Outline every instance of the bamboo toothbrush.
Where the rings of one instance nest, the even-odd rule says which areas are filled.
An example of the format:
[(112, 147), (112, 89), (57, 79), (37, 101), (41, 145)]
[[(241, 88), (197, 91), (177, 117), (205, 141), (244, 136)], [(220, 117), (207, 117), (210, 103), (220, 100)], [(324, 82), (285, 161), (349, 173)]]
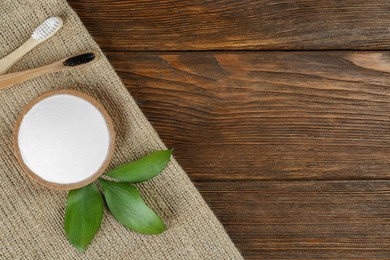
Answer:
[(34, 30), (30, 38), (22, 45), (17, 49), (5, 57), (0, 60), (0, 75), (5, 74), (14, 64), (35, 47), (41, 43), (48, 39), (52, 36), (62, 27), (63, 23), (62, 19), (59, 17), (51, 17), (44, 22)]
[(48, 65), (41, 67), (20, 72), (12, 73), (0, 76), (0, 90), (8, 88), (16, 84), (21, 83), (34, 78), (47, 74), (55, 72), (77, 68), (82, 68), (82, 67), (95, 62), (99, 59), (98, 53), (94, 51), (89, 51), (70, 57)]

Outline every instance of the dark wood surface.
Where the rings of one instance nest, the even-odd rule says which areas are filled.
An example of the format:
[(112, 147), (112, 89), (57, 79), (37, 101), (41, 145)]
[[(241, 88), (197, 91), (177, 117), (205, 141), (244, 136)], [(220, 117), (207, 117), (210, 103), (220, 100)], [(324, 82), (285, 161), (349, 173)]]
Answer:
[(209, 204), (223, 223), (226, 229), (247, 259), (312, 259), (317, 258), (340, 259), (371, 259), (376, 258), (389, 259), (390, 252), (389, 245), (390, 237), (389, 212), (390, 202), (389, 195), (390, 181), (345, 181), (238, 181), (232, 182), (222, 181), (197, 183), (198, 187)]
[(240, 50), (341, 49), (387, 49), (390, 45), (390, 2), (385, 0), (248, 0), (92, 0), (70, 0), (71, 4), (76, 10), (94, 37), (104, 50), (234, 50)]
[(363, 53), (349, 52), (290, 52), (160, 53), (108, 52), (107, 55), (126, 85), (167, 145), (175, 147), (176, 156), (195, 181), (216, 180), (318, 180), (375, 179), (390, 178), (390, 157), (390, 74), (381, 72), (381, 68), (390, 70), (390, 55), (376, 52)]
[[(304, 258), (355, 259), (390, 258), (390, 51), (354, 51), (351, 49), (385, 49), (390, 41), (388, 13), (390, 6), (387, 1), (201, 1), (196, 4), (185, 1), (134, 1), (72, 0), (70, 2), (103, 49), (114, 67), (145, 114), (168, 146), (175, 147), (175, 156), (194, 182), (246, 259), (289, 259)], [(348, 49), (349, 51), (259, 51), (263, 49), (273, 50), (282, 49)]]

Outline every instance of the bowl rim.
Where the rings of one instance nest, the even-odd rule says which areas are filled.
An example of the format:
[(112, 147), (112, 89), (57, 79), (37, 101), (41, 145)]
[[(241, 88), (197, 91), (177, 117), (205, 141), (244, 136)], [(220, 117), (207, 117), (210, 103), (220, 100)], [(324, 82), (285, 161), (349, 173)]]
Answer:
[[(35, 181), (44, 186), (59, 190), (71, 190), (83, 187), (93, 182), (102, 175), (109, 165), (113, 156), (115, 148), (115, 140), (116, 136), (113, 121), (109, 114), (102, 104), (88, 94), (77, 90), (67, 89), (60, 89), (47, 92), (37, 97), (28, 103), (24, 108), (18, 118), (13, 133), (13, 140), (14, 152), (18, 162), (26, 174)], [(107, 155), (100, 168), (94, 174), (83, 180), (75, 183), (63, 184), (47, 181), (35, 173), (25, 164), (20, 151), (18, 137), (21, 124), (26, 114), (37, 104), (45, 99), (58, 95), (71, 95), (83, 99), (95, 107), (102, 115), (106, 123), (109, 133), (110, 141)]]

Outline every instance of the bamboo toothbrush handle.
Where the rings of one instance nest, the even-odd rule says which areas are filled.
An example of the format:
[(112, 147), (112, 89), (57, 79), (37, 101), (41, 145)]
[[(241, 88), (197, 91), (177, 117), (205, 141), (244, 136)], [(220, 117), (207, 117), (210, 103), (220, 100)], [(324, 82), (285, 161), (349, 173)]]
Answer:
[(99, 59), (99, 54), (95, 51), (87, 51), (72, 57), (66, 58), (46, 66), (41, 67), (32, 69), (25, 71), (12, 73), (0, 76), (0, 90), (8, 88), (16, 84), (47, 74), (60, 71), (73, 69), (77, 68), (78, 69), (85, 67), (83, 66), (91, 65)]
[(21, 83), (30, 79), (46, 74), (58, 71), (65, 69), (64, 68), (61, 61), (46, 66), (33, 69), (20, 72), (17, 72), (4, 75), (0, 76), (0, 90), (8, 88), (16, 84)]
[(19, 60), (26, 54), (36, 46), (40, 43), (38, 41), (31, 37), (25, 43), (8, 55), (0, 60), (0, 75), (4, 74)]

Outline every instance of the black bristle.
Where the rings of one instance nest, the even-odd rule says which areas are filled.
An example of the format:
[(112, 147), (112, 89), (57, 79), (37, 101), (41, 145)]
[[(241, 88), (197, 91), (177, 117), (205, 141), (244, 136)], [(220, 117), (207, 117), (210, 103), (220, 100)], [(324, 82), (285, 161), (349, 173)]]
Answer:
[(76, 66), (88, 63), (95, 59), (95, 54), (91, 52), (87, 53), (86, 53), (76, 56), (72, 57), (64, 61), (63, 64), (65, 66)]

